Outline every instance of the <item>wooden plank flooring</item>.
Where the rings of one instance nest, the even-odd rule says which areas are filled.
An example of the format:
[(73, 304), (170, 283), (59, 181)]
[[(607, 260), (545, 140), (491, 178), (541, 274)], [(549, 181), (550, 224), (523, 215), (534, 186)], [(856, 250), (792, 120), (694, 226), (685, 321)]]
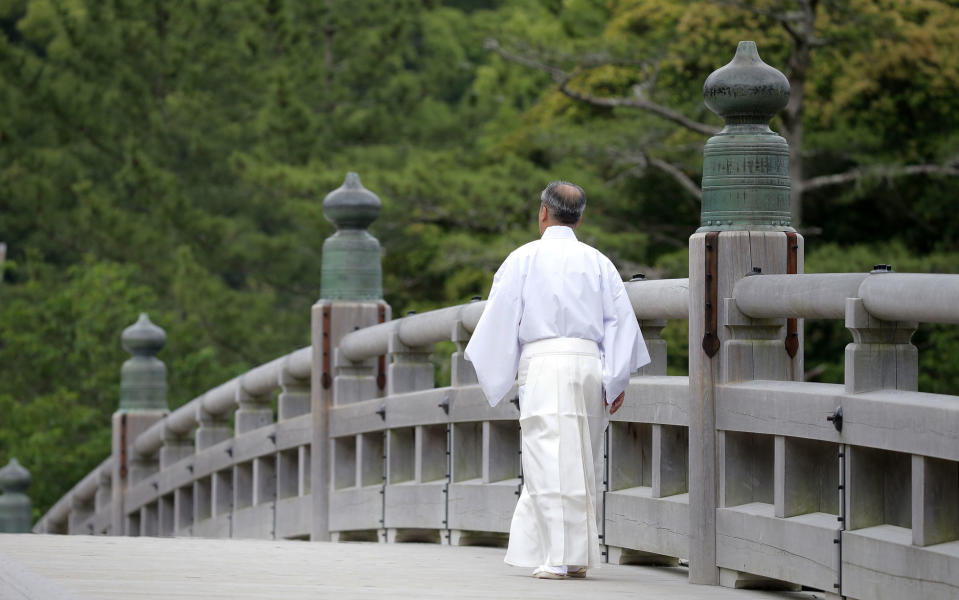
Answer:
[(0, 600), (85, 600), (200, 599), (204, 600), (362, 598), (391, 599), (491, 598), (504, 599), (627, 598), (634, 600), (792, 600), (822, 598), (822, 594), (748, 591), (687, 584), (686, 569), (607, 565), (593, 572), (587, 580), (538, 581), (529, 576), (530, 570), (511, 567), (502, 563), (503, 548), (453, 547), (426, 544), (320, 543), (286, 541), (131, 538), (0, 534)]

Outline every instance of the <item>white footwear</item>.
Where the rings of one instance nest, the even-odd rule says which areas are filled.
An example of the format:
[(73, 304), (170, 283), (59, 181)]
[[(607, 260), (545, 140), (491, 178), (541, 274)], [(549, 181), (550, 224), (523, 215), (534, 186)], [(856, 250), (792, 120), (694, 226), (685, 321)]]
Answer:
[(554, 567), (540, 566), (533, 571), (533, 577), (540, 579), (550, 579), (554, 580), (559, 579), (565, 579), (565, 574), (559, 569), (563, 569), (560, 567)]

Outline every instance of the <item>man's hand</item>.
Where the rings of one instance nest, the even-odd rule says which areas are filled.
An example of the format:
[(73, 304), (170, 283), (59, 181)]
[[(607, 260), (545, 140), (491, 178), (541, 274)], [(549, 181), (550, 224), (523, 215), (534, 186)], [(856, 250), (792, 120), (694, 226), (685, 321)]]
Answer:
[(609, 410), (610, 414), (616, 413), (622, 405), (624, 401), (625, 395), (625, 390), (617, 397), (611, 405), (609, 405)]

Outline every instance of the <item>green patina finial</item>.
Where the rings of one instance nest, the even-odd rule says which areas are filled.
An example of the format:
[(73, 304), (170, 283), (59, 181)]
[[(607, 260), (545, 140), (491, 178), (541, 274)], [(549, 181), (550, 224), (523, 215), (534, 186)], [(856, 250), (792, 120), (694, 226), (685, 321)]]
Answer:
[(24, 493), (29, 486), (32, 480), (31, 475), (28, 470), (23, 467), (16, 458), (11, 458), (7, 465), (0, 469), (0, 489), (5, 493)]
[(123, 364), (121, 371), (120, 411), (153, 410), (168, 410), (167, 399), (166, 367), (163, 362), (156, 358), (156, 354), (164, 347), (167, 338), (164, 330), (152, 323), (146, 313), (142, 313), (137, 322), (124, 330), (121, 336), (123, 348), (133, 356)]
[(324, 215), (337, 227), (337, 232), (324, 242), (323, 250), (321, 284), (321, 300), (378, 300), (382, 298), (382, 273), (379, 241), (365, 230), (380, 214), (381, 201), (375, 194), (364, 188), (357, 173), (349, 172), (342, 186), (327, 195), (323, 202)]
[(795, 231), (791, 226), (789, 162), (789, 149), (786, 140), (769, 129), (769, 122), (788, 102), (790, 87), (787, 78), (779, 71), (763, 62), (758, 53), (755, 42), (742, 40), (732, 61), (711, 74), (703, 85), (706, 106), (725, 120), (725, 128), (707, 141), (704, 150), (702, 213), (700, 231), (750, 230)]
[(0, 489), (3, 493), (0, 497), (0, 533), (25, 533), (30, 531), (32, 518), (30, 501), (25, 493), (31, 482), (31, 474), (18, 462), (17, 458), (12, 458), (7, 465), (0, 470)]

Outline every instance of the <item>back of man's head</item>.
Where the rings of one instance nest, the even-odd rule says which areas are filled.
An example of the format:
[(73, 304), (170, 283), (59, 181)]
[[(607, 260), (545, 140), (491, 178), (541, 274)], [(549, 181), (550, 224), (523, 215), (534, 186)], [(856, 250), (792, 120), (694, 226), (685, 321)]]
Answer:
[(580, 186), (564, 181), (553, 181), (547, 185), (541, 194), (541, 204), (546, 207), (550, 217), (554, 220), (565, 225), (575, 225), (582, 217), (586, 203), (586, 193)]

